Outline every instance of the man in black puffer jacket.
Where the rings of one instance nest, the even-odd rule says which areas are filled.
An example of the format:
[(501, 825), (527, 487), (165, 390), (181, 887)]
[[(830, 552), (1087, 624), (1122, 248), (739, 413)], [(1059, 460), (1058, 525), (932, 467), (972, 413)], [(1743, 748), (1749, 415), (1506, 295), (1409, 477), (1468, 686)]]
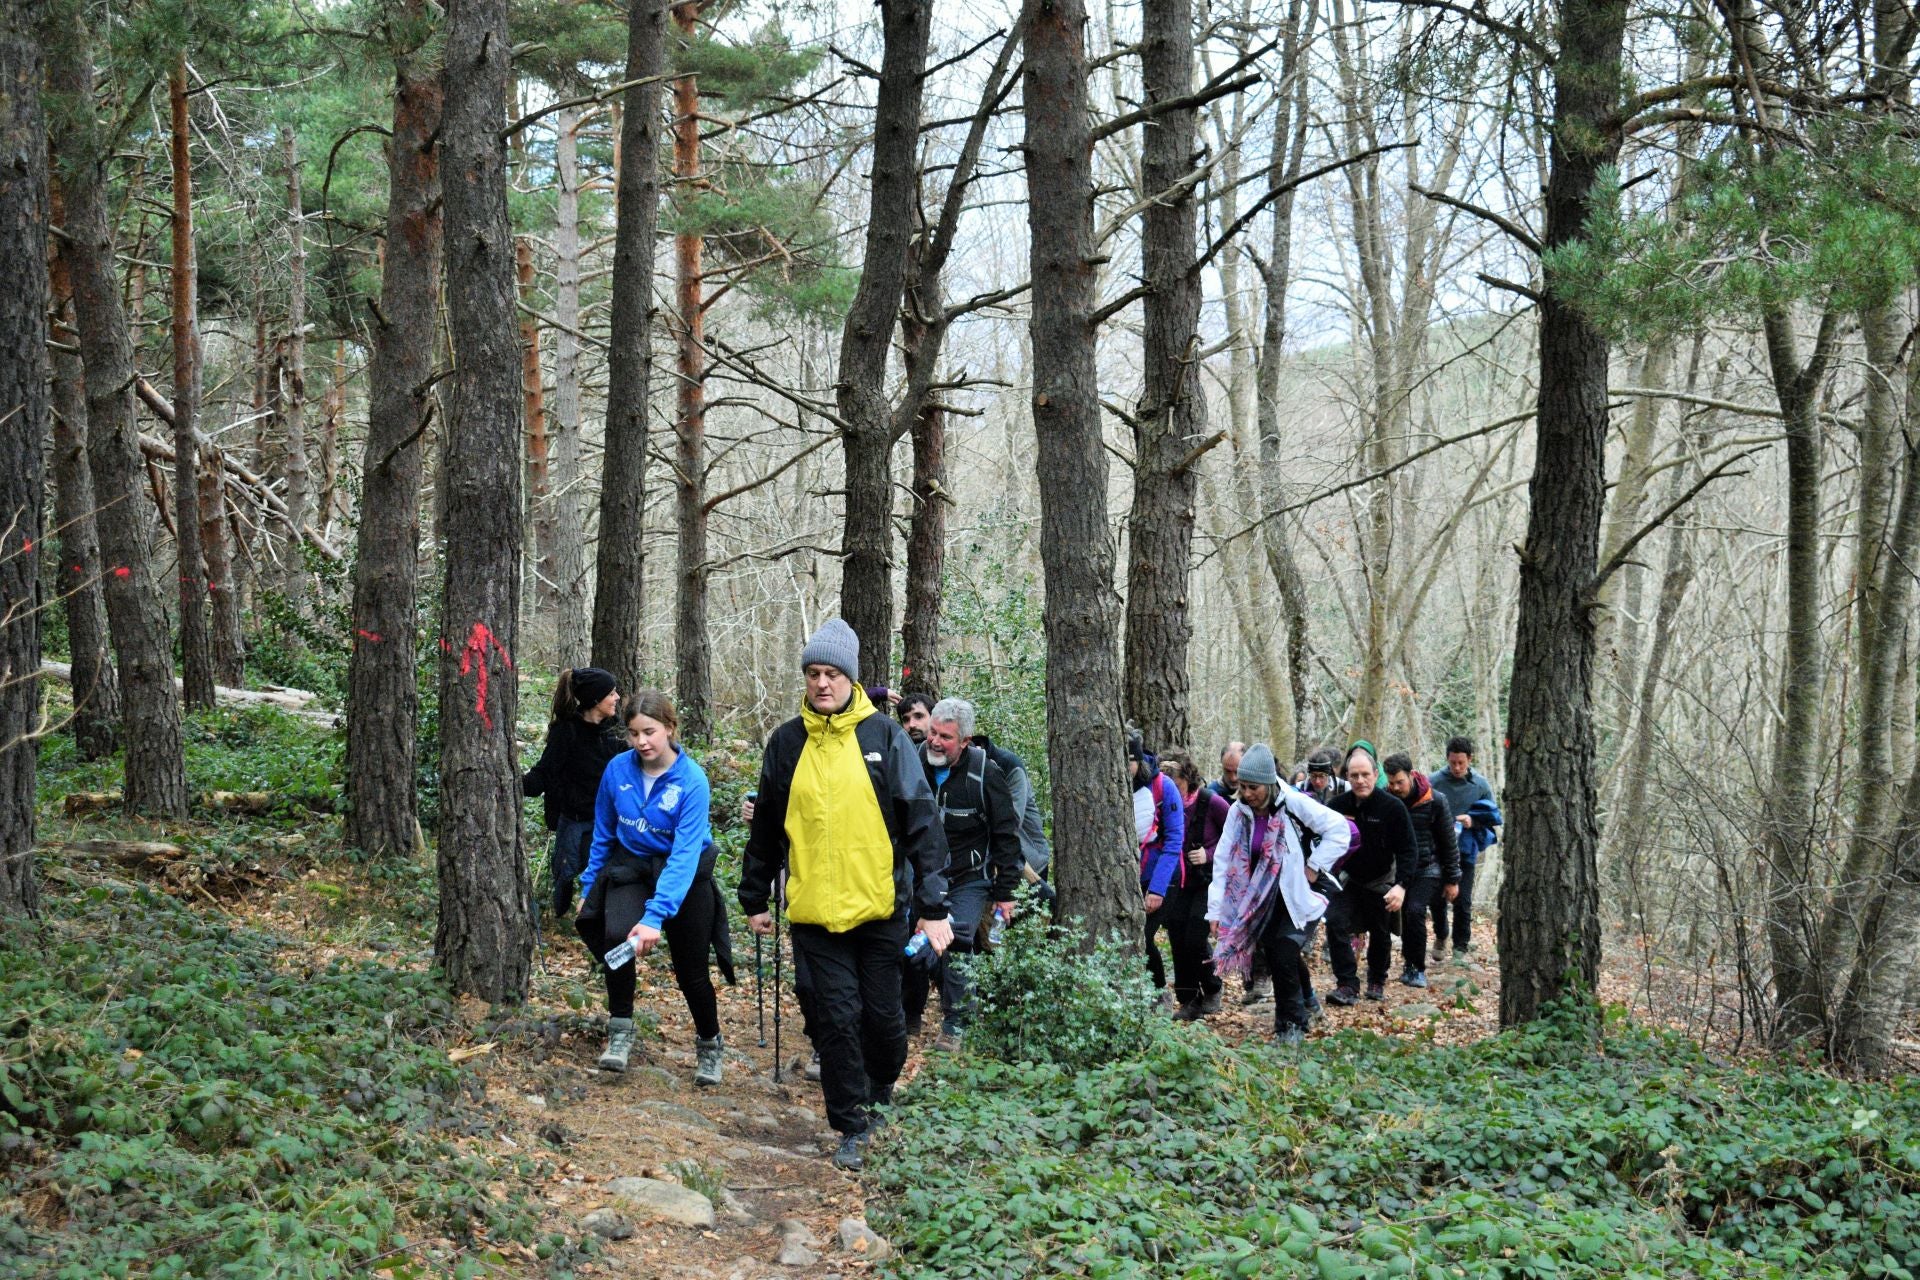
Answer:
[(1425, 776), (1414, 771), (1409, 754), (1396, 752), (1382, 761), (1389, 791), (1406, 805), (1412, 820), (1419, 870), (1402, 909), (1403, 984), (1418, 988), (1426, 988), (1427, 913), (1437, 894), (1444, 893), (1449, 902), (1458, 895), (1461, 870), (1455, 821), (1445, 798), (1431, 788)]
[(1331, 1003), (1350, 1006), (1357, 996), (1357, 964), (1347, 939), (1360, 927), (1369, 933), (1367, 999), (1384, 1001), (1384, 986), (1392, 956), (1391, 915), (1400, 910), (1419, 876), (1412, 819), (1401, 801), (1377, 785), (1377, 767), (1371, 746), (1363, 742), (1354, 747), (1346, 760), (1349, 790), (1332, 798), (1327, 807), (1353, 820), (1360, 832), (1359, 852), (1350, 855), (1341, 869), (1344, 885), (1331, 905), (1335, 923), (1329, 926), (1329, 947), (1338, 987), (1328, 998)]

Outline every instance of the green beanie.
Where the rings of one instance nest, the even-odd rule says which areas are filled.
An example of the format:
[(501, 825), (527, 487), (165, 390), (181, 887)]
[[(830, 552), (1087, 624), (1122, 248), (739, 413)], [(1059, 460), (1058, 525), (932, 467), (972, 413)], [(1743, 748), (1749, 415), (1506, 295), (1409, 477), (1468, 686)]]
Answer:
[(1342, 763), (1352, 755), (1354, 751), (1365, 751), (1372, 762), (1376, 778), (1379, 773), (1379, 760), (1377, 749), (1369, 740), (1357, 738), (1349, 748)]

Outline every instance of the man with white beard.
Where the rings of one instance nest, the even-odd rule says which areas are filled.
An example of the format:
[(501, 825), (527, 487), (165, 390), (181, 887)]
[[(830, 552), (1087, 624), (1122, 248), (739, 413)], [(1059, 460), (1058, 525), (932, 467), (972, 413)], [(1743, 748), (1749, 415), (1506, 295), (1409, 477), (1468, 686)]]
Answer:
[[(920, 755), (936, 797), (949, 852), (947, 869), (949, 918), (955, 937), (949, 953), (978, 953), (991, 926), (989, 914), (1001, 921), (1012, 919), (1016, 887), (1022, 875), (1021, 818), (1006, 773), (990, 752), (974, 742), (976, 709), (965, 699), (945, 698), (934, 704)], [(929, 976), (940, 984), (943, 1015), (938, 1048), (956, 1050), (970, 1015), (971, 986), (966, 963), (953, 963), (943, 955)], [(917, 1023), (925, 1002), (910, 974), (906, 992), (908, 1025)]]

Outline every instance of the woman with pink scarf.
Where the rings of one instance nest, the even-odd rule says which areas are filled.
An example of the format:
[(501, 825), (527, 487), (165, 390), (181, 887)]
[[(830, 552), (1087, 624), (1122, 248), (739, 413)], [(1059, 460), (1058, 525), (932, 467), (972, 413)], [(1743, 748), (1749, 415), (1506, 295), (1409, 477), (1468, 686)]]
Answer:
[(1238, 799), (1230, 810), (1218, 842), (1207, 918), (1219, 927), (1213, 960), (1216, 973), (1246, 975), (1256, 949), (1265, 955), (1274, 985), (1276, 1041), (1284, 1046), (1302, 1043), (1308, 1023), (1300, 964), (1310, 929), (1327, 911), (1327, 898), (1313, 888), (1314, 881), (1331, 872), (1347, 851), (1350, 831), (1348, 820), (1279, 780), (1271, 748), (1257, 743), (1244, 753), (1238, 774)]

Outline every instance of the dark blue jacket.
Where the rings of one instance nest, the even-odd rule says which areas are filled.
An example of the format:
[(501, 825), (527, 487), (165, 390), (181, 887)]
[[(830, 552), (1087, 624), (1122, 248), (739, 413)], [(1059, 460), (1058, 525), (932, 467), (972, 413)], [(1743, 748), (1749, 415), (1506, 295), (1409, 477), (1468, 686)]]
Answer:
[(1463, 865), (1475, 866), (1479, 852), (1497, 842), (1497, 829), (1503, 821), (1499, 805), (1485, 777), (1471, 768), (1467, 779), (1457, 780), (1444, 768), (1429, 777), (1430, 787), (1446, 799), (1453, 814), (1470, 816), (1473, 826), (1459, 830), (1460, 859)]

